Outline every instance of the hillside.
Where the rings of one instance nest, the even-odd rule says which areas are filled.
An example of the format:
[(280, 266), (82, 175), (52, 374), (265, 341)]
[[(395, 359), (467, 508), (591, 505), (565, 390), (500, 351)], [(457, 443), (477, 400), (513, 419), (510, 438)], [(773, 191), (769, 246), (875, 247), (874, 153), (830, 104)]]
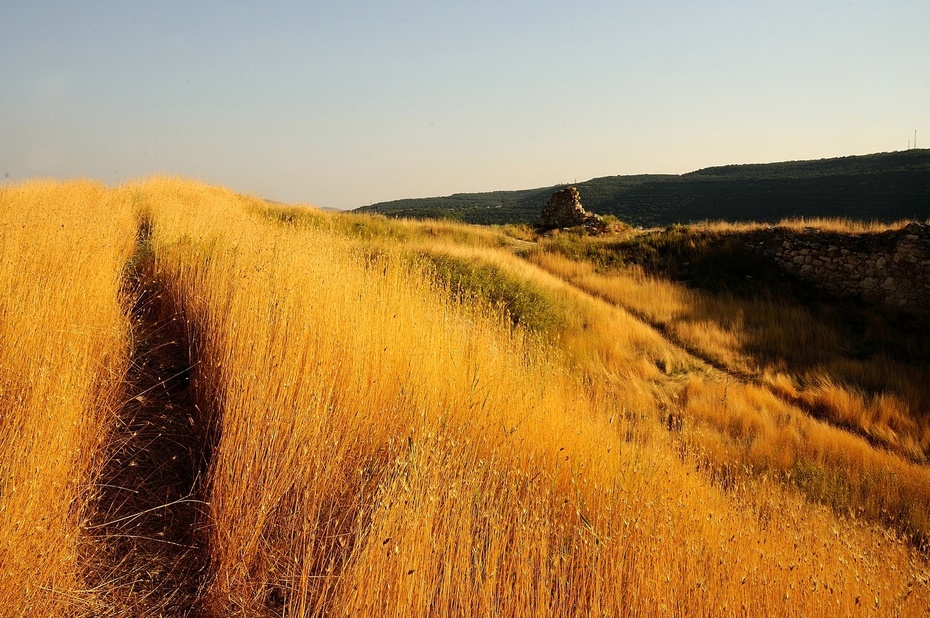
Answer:
[[(194, 182), (159, 177), (112, 188), (89, 182), (34, 181), (0, 189), (0, 617), (373, 616), (380, 618), (606, 616), (927, 616), (930, 609), (930, 396), (927, 321), (821, 295), (766, 263), (741, 240), (766, 226), (706, 225), (645, 232), (624, 228), (602, 235), (403, 220), (274, 204)], [(831, 233), (859, 237), (861, 228), (835, 222)]]
[[(915, 150), (818, 160), (712, 167), (681, 175), (643, 175), (602, 177), (575, 184), (586, 209), (599, 214), (610, 214), (634, 225), (653, 227), (708, 220), (775, 222), (789, 218), (841, 218), (889, 222), (906, 218), (923, 219), (930, 217), (930, 149)], [(535, 223), (542, 207), (553, 192), (568, 185), (514, 191), (462, 194), (440, 197), (389, 201), (361, 207), (357, 212), (375, 212), (394, 217), (425, 218), (448, 218), (478, 224)]]

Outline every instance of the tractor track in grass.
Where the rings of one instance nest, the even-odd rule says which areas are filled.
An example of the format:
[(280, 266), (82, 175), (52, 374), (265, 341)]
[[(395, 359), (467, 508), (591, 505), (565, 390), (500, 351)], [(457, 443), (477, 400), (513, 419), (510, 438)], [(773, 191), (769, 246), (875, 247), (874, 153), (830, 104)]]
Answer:
[(207, 511), (202, 495), (209, 456), (191, 378), (195, 362), (186, 327), (153, 273), (153, 261), (148, 245), (151, 226), (144, 220), (139, 228), (137, 251), (124, 276), (124, 296), (131, 301), (131, 359), (126, 378), (125, 396), (104, 452), (108, 453), (98, 485), (88, 529), (97, 539), (91, 584), (101, 591), (108, 616), (195, 616), (208, 568), (202, 533)]

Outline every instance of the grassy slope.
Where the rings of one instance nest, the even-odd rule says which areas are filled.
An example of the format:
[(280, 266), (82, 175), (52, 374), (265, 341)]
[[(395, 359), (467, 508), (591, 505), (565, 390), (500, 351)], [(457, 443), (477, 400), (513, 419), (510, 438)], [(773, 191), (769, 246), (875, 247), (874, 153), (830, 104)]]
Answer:
[[(196, 526), (205, 560), (199, 608), (204, 616), (687, 615), (924, 615), (930, 604), (927, 559), (908, 542), (926, 538), (929, 471), (804, 414), (751, 383), (732, 382), (626, 309), (584, 289), (587, 260), (532, 265), (512, 251), (529, 246), (492, 229), (282, 208), (195, 183), (158, 179), (121, 190), (150, 221), (152, 273), (192, 349), (191, 386), (198, 413), (186, 419), (204, 438), (205, 482), (194, 496), (205, 509)], [(26, 603), (48, 603), (43, 615), (76, 615), (99, 591), (81, 587), (79, 571), (66, 585), (33, 586), (27, 569), (2, 579), (10, 616)], [(112, 283), (116, 252), (103, 269), (111, 284), (85, 300), (104, 305), (123, 299)], [(48, 513), (82, 508), (87, 496), (46, 494)], [(16, 352), (4, 366), (9, 376), (32, 375), (31, 355)], [(61, 204), (49, 199), (24, 205), (19, 217), (41, 219)], [(37, 428), (55, 433), (47, 407), (21, 407)], [(67, 540), (87, 533), (63, 522), (46, 525), (48, 537)], [(98, 333), (87, 312), (77, 311), (72, 333)], [(17, 442), (3, 449), (4, 474), (16, 474)], [(126, 224), (114, 236), (128, 249), (136, 238)], [(109, 392), (114, 385), (83, 380), (88, 391)], [(47, 475), (63, 474), (42, 460), (28, 461)], [(29, 277), (16, 285), (43, 290), (41, 278)], [(5, 334), (4, 342), (30, 328), (27, 320)], [(111, 335), (123, 342), (125, 323), (116, 320)], [(93, 471), (76, 471), (78, 485), (92, 482)], [(9, 251), (27, 264), (33, 252)], [(798, 469), (807, 472), (803, 485), (792, 482)], [(0, 508), (12, 504), (5, 489)]]
[(894, 315), (860, 303), (833, 298), (788, 275), (768, 261), (746, 250), (737, 230), (697, 226), (617, 239), (590, 239), (570, 234), (543, 241), (533, 259), (539, 262), (544, 254), (557, 254), (580, 262), (576, 279), (595, 292), (605, 294), (670, 333), (714, 363), (741, 377), (775, 383), (780, 393), (808, 406), (811, 411), (862, 433), (881, 444), (923, 462), (930, 454), (930, 421), (924, 412), (930, 408), (930, 391), (921, 376), (930, 362), (930, 343), (914, 334), (928, 329), (928, 319), (906, 314)]
[[(787, 218), (845, 217), (862, 220), (894, 221), (906, 218), (930, 218), (930, 150), (909, 151), (809, 161), (715, 167), (681, 175), (611, 176), (577, 183), (585, 209), (601, 214), (611, 214), (631, 224), (648, 227), (707, 220), (775, 222)], [(418, 218), (446, 217), (480, 224), (534, 223), (549, 196), (562, 185), (539, 189), (456, 195), (445, 197), (400, 200), (361, 207), (359, 212), (378, 212), (391, 216)]]

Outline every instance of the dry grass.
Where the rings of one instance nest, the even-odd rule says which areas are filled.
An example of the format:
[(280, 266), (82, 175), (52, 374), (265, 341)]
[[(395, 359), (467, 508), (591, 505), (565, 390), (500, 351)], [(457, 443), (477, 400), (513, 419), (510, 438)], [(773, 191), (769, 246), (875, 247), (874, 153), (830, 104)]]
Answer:
[[(856, 598), (841, 560), (864, 566), (877, 558), (873, 533), (782, 495), (776, 486), (761, 485), (764, 504), (780, 513), (775, 519), (715, 491), (701, 475), (690, 473), (656, 431), (626, 443), (631, 421), (611, 412), (624, 409), (612, 391), (578, 384), (498, 319), (443, 300), (407, 260), (384, 252), (353, 251), (352, 244), (310, 229), (276, 231), (243, 222), (235, 239), (223, 240), (220, 228), (210, 244), (172, 247), (170, 231), (162, 230), (162, 265), (192, 323), (202, 329), (205, 371), (214, 372), (223, 433), (215, 455), (211, 502), (214, 514), (213, 563), (216, 573), (208, 602), (218, 615), (261, 612), (407, 615), (601, 613), (710, 614), (742, 606), (768, 611), (827, 615), (855, 611)], [(817, 594), (814, 580), (838, 593)], [(505, 269), (507, 257), (483, 253)], [(889, 583), (876, 578), (874, 592)], [(841, 524), (849, 536), (832, 534)], [(825, 551), (808, 553), (816, 541)]]
[[(702, 442), (704, 424), (689, 426), (680, 440), (662, 426), (663, 415), (675, 401), (705, 419), (722, 395), (710, 369), (634, 317), (503, 251), (510, 242), (498, 231), (370, 220), (315, 214), (307, 224), (270, 216), (262, 202), (194, 183), (160, 178), (123, 189), (152, 214), (153, 275), (186, 326), (197, 358), (193, 378), (200, 416), (193, 420), (209, 445), (209, 480), (202, 497), (209, 505), (203, 528), (209, 563), (201, 608), (208, 616), (685, 615), (924, 615), (930, 604), (927, 562), (892, 530), (841, 517), (763, 476), (702, 471), (716, 432)], [(513, 321), (501, 303), (481, 302), (482, 293), (461, 294), (469, 274), (489, 270), (494, 289), (516, 290), (503, 281), (529, 286), (562, 317), (537, 330)], [(764, 423), (774, 406), (746, 386), (756, 416), (723, 407), (747, 424)], [(436, 255), (462, 267), (457, 288), (434, 272)], [(812, 426), (797, 422), (798, 448), (804, 450)], [(901, 485), (917, 503), (920, 489)]]
[(391, 219), (379, 214), (356, 214), (351, 212), (329, 213), (308, 205), (288, 206), (275, 206), (260, 202), (251, 205), (249, 209), (264, 218), (291, 227), (316, 229), (363, 241), (385, 242), (392, 244), (416, 241), (444, 242), (487, 247), (510, 245), (521, 236), (521, 227), (513, 226), (499, 229), (464, 224), (446, 220), (441, 221), (404, 219)]
[(851, 429), (908, 458), (924, 462), (930, 449), (930, 383), (923, 379), (926, 369), (882, 354), (867, 358), (848, 358), (847, 341), (834, 323), (817, 317), (808, 306), (760, 296), (749, 298), (727, 294), (712, 294), (648, 274), (636, 265), (602, 272), (589, 262), (572, 260), (544, 248), (530, 254), (531, 261), (591, 293), (623, 307), (665, 331), (680, 344), (723, 369), (742, 378), (758, 381), (830, 422)]
[(109, 430), (126, 366), (128, 323), (121, 302), (121, 273), (135, 243), (132, 210), (124, 195), (90, 182), (67, 183), (36, 182), (0, 189), (0, 436), (0, 615), (64, 616), (92, 606), (94, 596), (83, 591), (82, 572), (88, 535), (83, 527), (94, 488), (91, 483), (101, 463), (101, 444)]
[[(670, 339), (725, 372), (715, 381), (693, 380), (681, 394), (680, 413), (703, 429), (695, 433), (693, 446), (706, 455), (710, 465), (773, 471), (815, 499), (839, 509), (893, 525), (924, 543), (930, 535), (930, 473), (927, 468), (870, 446), (860, 435), (891, 448), (904, 457), (923, 460), (928, 438), (928, 418), (921, 411), (927, 399), (927, 385), (918, 368), (904, 366), (884, 358), (859, 361), (833, 360), (830, 355), (842, 345), (835, 331), (816, 321), (805, 308), (781, 305), (765, 298), (747, 299), (724, 295), (711, 295), (649, 275), (634, 267), (603, 273), (587, 262), (573, 260), (542, 250), (530, 254), (531, 261), (586, 291), (626, 309), (665, 332)], [(862, 380), (866, 379), (909, 397), (910, 407), (894, 394), (882, 393), (867, 397), (853, 388), (837, 386), (824, 376), (846, 376), (857, 370)], [(812, 420), (811, 413), (839, 428)], [(796, 366), (817, 368), (790, 374)], [(765, 365), (766, 353), (780, 364)], [(854, 429), (856, 436), (841, 428)]]
[[(868, 222), (856, 220), (831, 218), (818, 218), (800, 218), (784, 219), (775, 224), (774, 227), (784, 228), (797, 232), (801, 232), (813, 228), (825, 232), (853, 234), (872, 233), (878, 233), (890, 230), (900, 229), (911, 220), (904, 220), (893, 222), (884, 222), (874, 221)], [(721, 221), (705, 221), (688, 226), (699, 231), (722, 232), (745, 232), (773, 226), (768, 224), (750, 223), (740, 223)]]

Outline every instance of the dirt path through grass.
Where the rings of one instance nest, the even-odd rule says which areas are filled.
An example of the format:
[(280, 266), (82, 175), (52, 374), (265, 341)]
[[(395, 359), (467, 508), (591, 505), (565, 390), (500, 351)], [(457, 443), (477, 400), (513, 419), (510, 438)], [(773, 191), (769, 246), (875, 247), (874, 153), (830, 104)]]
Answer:
[(100, 541), (104, 554), (96, 557), (95, 576), (114, 616), (192, 615), (206, 571), (206, 552), (201, 548), (199, 529), (205, 519), (200, 493), (207, 464), (202, 431), (198, 431), (191, 378), (192, 362), (191, 348), (185, 329), (152, 273), (152, 261), (147, 249), (149, 229), (143, 222), (139, 234), (139, 248), (124, 282), (125, 295), (132, 300), (132, 358), (127, 377), (126, 398), (109, 441), (107, 462), (99, 482), (99, 490), (90, 527)]

